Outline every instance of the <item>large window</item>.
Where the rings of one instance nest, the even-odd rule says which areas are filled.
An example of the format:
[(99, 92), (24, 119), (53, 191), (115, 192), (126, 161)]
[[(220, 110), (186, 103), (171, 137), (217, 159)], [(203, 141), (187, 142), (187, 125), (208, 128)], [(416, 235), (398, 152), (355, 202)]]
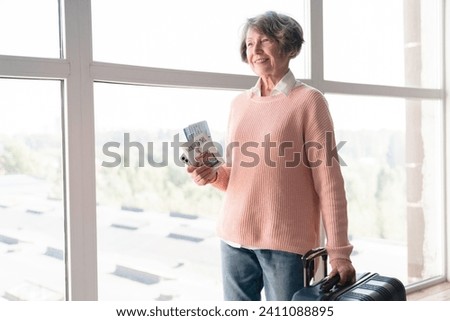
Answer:
[(62, 172), (61, 85), (59, 81), (49, 81), (0, 79), (0, 87), (2, 91), (0, 98), (0, 108), (2, 115), (0, 119), (0, 255), (2, 268), (0, 275), (0, 296), (8, 300), (63, 300), (65, 295), (64, 234), (63, 185)]
[(212, 188), (195, 186), (177, 159), (176, 140), (183, 141), (182, 127), (197, 121), (208, 120), (215, 141), (224, 142), (230, 101), (241, 91), (257, 82), (249, 67), (240, 61), (239, 46), (240, 30), (246, 18), (272, 9), (294, 16), (302, 24), (306, 41), (302, 54), (290, 63), (295, 76), (325, 93), (334, 121), (347, 191), (351, 241), (355, 247), (352, 259), (358, 271), (373, 271), (400, 278), (410, 290), (445, 279), (446, 240), (444, 202), (444, 140), (443, 35), (443, 0), (365, 0), (206, 1), (82, 0), (9, 1), (0, 1), (0, 180), (0, 296), (7, 299), (42, 300), (205, 300), (221, 298), (219, 251), (215, 228), (223, 194)]
[(443, 249), (442, 220), (442, 139), (440, 135), (442, 131), (442, 105), (440, 101), (366, 96), (356, 96), (331, 94), (327, 96), (336, 127), (336, 135), (341, 144), (340, 155), (343, 161), (342, 171), (345, 179), (348, 202), (350, 235), (355, 248), (353, 260), (358, 271), (372, 271), (395, 276), (407, 284), (444, 274), (441, 256)]
[[(395, 275), (409, 285), (445, 274), (441, 256), (444, 252), (443, 241), (443, 139), (443, 104), (439, 91), (413, 89), (418, 88), (442, 88), (441, 41), (442, 36), (441, 1), (338, 1), (323, 0), (324, 91), (328, 97), (338, 136), (347, 143), (340, 153), (347, 163), (343, 168), (349, 202), (350, 231), (355, 248), (354, 259), (356, 268), (362, 270), (375, 270)], [(353, 10), (341, 10), (345, 7)]]
[(192, 123), (207, 119), (215, 141), (223, 143), (229, 103), (236, 92), (211, 90), (129, 86), (99, 83), (95, 85), (97, 171), (99, 286), (99, 299), (121, 299), (198, 300), (221, 299), (218, 240), (215, 235), (215, 220), (220, 209), (222, 193), (211, 188), (198, 188), (191, 180), (179, 158), (181, 154), (180, 143), (186, 141), (182, 129)]
[[(305, 0), (294, 1), (288, 0), (274, 1), (270, 0), (224, 1), (192, 0), (193, 1), (173, 0), (157, 2), (142, 0), (96, 0), (92, 2), (93, 24), (93, 38), (94, 60), (108, 62), (164, 68), (190, 70), (210, 71), (237, 74), (253, 74), (240, 60), (239, 51), (241, 29), (246, 19), (256, 14), (269, 10), (274, 10), (291, 14), (305, 26)], [(304, 59), (300, 59), (292, 66), (298, 77), (306, 77)], [(306, 48), (311, 45), (307, 41)]]
[(441, 48), (442, 22), (440, 15), (442, 10), (440, 1), (434, 1), (411, 0), (406, 1), (396, 0), (363, 1), (353, 0), (323, 0), (324, 50), (324, 76), (326, 80), (385, 85), (437, 88), (441, 88), (442, 84)]

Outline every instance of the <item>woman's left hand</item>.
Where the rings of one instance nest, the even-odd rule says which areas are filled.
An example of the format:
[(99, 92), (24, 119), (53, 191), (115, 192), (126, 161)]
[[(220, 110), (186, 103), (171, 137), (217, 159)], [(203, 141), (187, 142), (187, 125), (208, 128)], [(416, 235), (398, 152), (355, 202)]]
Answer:
[(349, 260), (343, 259), (335, 259), (330, 262), (332, 269), (332, 270), (329, 275), (330, 278), (336, 275), (337, 274), (339, 274), (340, 278), (339, 284), (341, 285), (350, 284), (354, 283), (356, 280), (356, 273), (354, 268), (352, 264)]

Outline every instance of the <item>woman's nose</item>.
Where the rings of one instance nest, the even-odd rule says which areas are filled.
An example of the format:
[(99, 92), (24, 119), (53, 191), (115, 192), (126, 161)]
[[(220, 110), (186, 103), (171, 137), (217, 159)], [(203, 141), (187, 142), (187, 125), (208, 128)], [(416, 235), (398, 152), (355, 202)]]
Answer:
[(255, 42), (253, 49), (255, 53), (261, 52), (262, 50), (262, 46), (261, 42), (257, 41), (259, 42)]

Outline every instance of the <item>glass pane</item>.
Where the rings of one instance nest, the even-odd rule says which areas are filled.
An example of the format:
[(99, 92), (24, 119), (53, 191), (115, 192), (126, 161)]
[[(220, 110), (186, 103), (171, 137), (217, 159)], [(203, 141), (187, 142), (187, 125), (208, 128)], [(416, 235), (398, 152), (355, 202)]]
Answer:
[(61, 84), (57, 81), (47, 81), (0, 79), (0, 87), (2, 91), (0, 98), (1, 115), (0, 120), (0, 258), (2, 274), (0, 272), (0, 297), (9, 300), (63, 300), (65, 295), (64, 228), (62, 161), (61, 100)]
[(350, 232), (355, 249), (352, 259), (360, 272), (373, 271), (383, 274), (397, 277), (407, 284), (433, 277), (443, 275), (442, 254), (443, 235), (441, 227), (443, 226), (442, 206), (443, 202), (442, 181), (442, 125), (441, 102), (437, 101), (338, 95), (327, 95), (336, 130), (337, 140), (341, 142), (340, 155), (345, 164), (342, 168), (346, 184), (350, 226)]
[(305, 13), (305, 0), (284, 0), (274, 1), (270, 0), (222, 1), (197, 0), (189, 1), (181, 0), (159, 1), (133, 0), (93, 0), (92, 5), (94, 60), (99, 61), (175, 69), (219, 72), (252, 75), (250, 68), (240, 60), (239, 47), (240, 30), (246, 19), (269, 10), (279, 11), (291, 15), (298, 20), (304, 29), (306, 41), (302, 54), (290, 63), (297, 78), (304, 78), (306, 73), (304, 68), (306, 48), (310, 46), (309, 36), (309, 26), (306, 26)]
[(38, 57), (59, 58), (60, 54), (59, 9), (58, 0), (42, 0), (38, 1), (32, 0), (0, 0), (0, 55), (6, 55), (29, 56)]
[(222, 202), (222, 193), (211, 187), (199, 187), (192, 182), (184, 167), (178, 161), (178, 150), (172, 143), (185, 140), (182, 129), (192, 123), (203, 120), (209, 123), (213, 140), (223, 144), (228, 118), (228, 111), (232, 98), (238, 94), (230, 91), (148, 87), (96, 83), (95, 88), (96, 149), (97, 164), (98, 240), (99, 266), (99, 300), (220, 300), (222, 294), (219, 265), (219, 242), (215, 235), (215, 221)]
[(391, 0), (344, 0), (340, 1), (324, 0), (324, 75), (327, 80), (375, 84), (437, 88), (442, 86), (441, 40), (442, 34), (442, 4), (440, 0), (413, 0), (409, 1)]

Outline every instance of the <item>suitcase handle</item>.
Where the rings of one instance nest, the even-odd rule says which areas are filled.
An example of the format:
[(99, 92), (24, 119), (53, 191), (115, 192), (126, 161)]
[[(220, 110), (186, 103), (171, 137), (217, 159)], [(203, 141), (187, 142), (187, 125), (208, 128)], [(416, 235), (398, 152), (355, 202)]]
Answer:
[(320, 286), (320, 290), (323, 292), (328, 292), (336, 286), (337, 286), (340, 280), (340, 276), (341, 275), (337, 274), (332, 277), (326, 277), (326, 278)]
[(310, 250), (303, 255), (302, 259), (304, 274), (304, 286), (309, 288), (310, 283), (314, 276), (315, 272), (314, 259), (320, 256), (323, 261), (324, 276), (328, 275), (327, 268), (327, 263), (328, 253), (324, 247), (319, 247)]

